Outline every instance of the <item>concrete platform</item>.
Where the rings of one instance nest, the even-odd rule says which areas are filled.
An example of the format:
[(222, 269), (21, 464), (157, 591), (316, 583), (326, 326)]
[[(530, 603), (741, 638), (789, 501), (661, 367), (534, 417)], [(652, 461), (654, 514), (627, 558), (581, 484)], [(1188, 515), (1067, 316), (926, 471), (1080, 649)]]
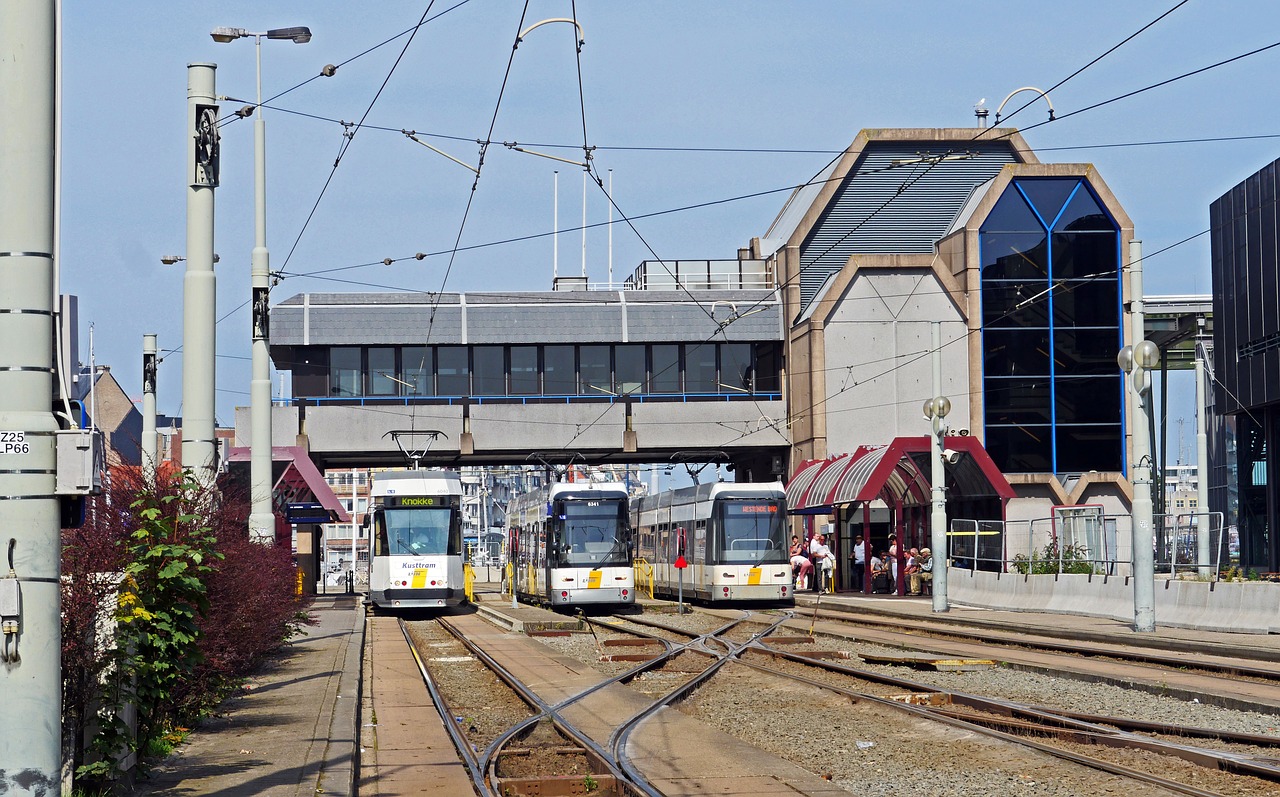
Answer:
[(134, 793), (146, 795), (218, 795), (222, 797), (265, 795), (272, 797), (313, 797), (318, 794), (346, 796), (354, 794), (356, 722), (358, 714), (359, 674), (365, 610), (356, 597), (319, 597), (311, 613), (319, 620), (247, 683), (244, 693), (222, 704), (219, 716), (202, 723), (172, 755), (155, 767), (150, 778), (139, 783)]
[(361, 758), (359, 774), (359, 794), (363, 796), (396, 797), (403, 795), (437, 795), (441, 797), (457, 797), (475, 793), (470, 777), (432, 700), (413, 656), (395, 617), (370, 617), (364, 654), (364, 686), (361, 707)]

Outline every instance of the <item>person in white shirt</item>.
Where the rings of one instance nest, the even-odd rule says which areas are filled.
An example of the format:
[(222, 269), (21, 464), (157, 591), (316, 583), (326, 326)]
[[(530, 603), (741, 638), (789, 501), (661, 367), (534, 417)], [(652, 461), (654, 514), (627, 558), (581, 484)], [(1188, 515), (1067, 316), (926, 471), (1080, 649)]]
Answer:
[(825, 543), (825, 535), (819, 531), (814, 537), (810, 545), (810, 556), (813, 561), (816, 573), (820, 574), (814, 586), (822, 592), (830, 592), (830, 582), (834, 567), (834, 558), (829, 548)]
[(859, 592), (863, 591), (863, 587), (866, 569), (866, 560), (867, 546), (862, 535), (858, 535), (854, 544), (851, 556), (853, 584), (853, 589)]

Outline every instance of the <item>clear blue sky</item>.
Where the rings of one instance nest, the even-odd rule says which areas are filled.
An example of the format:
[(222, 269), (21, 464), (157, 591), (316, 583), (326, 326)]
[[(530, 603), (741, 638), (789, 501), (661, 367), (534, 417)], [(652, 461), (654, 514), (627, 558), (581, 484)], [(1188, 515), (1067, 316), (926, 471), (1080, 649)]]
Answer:
[[(127, 392), (140, 395), (141, 337), (154, 331), (164, 352), (181, 346), (182, 266), (163, 267), (160, 255), (185, 252), (185, 64), (215, 61), (225, 119), (255, 92), (253, 40), (214, 44), (211, 28), (310, 26), (312, 43), (263, 42), (264, 98), (301, 84), (331, 63), (342, 67), (271, 102), (267, 114), (271, 268), (289, 275), (273, 292), (273, 303), (305, 291), (546, 289), (550, 286), (552, 243), (549, 237), (446, 254), (461, 232), (463, 248), (552, 230), (552, 172), (560, 169), (560, 228), (576, 229), (582, 214), (581, 169), (492, 145), (462, 228), (474, 175), (399, 134), (403, 128), (472, 165), (491, 124), (524, 5), (510, 0), (438, 1), (406, 50), (407, 35), (360, 55), (417, 24), (428, 4), (423, 2), (212, 2), (199, 4), (137, 0), (127, 3), (64, 3), (63, 291), (79, 295), (84, 361), (89, 322), (95, 323), (97, 363), (110, 365)], [(644, 258), (727, 258), (768, 226), (792, 186), (809, 178), (864, 127), (972, 127), (975, 102), (992, 108), (1019, 86), (1051, 87), (1175, 5), (1177, 1), (1029, 3), (1014, 0), (862, 2), (581, 2), (576, 13), (586, 33), (580, 61), (587, 136), (600, 174), (612, 169), (616, 204), (631, 217), (770, 191), (767, 195), (649, 218), (613, 227), (614, 274), (626, 275)], [(1044, 161), (1092, 162), (1131, 215), (1148, 255), (1207, 228), (1209, 203), (1280, 153), (1280, 137), (1279, 48), (1045, 126), (1046, 106), (1038, 102), (1011, 119)], [(1193, 0), (1049, 95), (1060, 116), (1280, 40), (1280, 4)], [(249, 258), (252, 245), (252, 124), (238, 120), (223, 127), (222, 185), (217, 194), (219, 423), (231, 424), (235, 406), (249, 403)], [(516, 50), (491, 138), (575, 159), (581, 156), (583, 116), (571, 25), (554, 23), (535, 30)], [(1147, 293), (1208, 292), (1208, 235), (1146, 261)], [(161, 363), (158, 409), (174, 415), (181, 411), (181, 352)], [(600, 227), (587, 234), (588, 272), (594, 281), (606, 278), (607, 233)], [(583, 240), (575, 229), (560, 236), (561, 273), (580, 270)], [(524, 23), (574, 14), (567, 0), (532, 0)], [(345, 122), (363, 118), (370, 128), (359, 130), (336, 171)], [(606, 221), (606, 200), (593, 188), (587, 202), (588, 224)], [(1171, 402), (1171, 417), (1191, 414), (1185, 383)], [(431, 256), (386, 267), (379, 261), (418, 253)], [(1116, 145), (1206, 138), (1236, 138), (1217, 142)], [(690, 151), (695, 149), (789, 150), (793, 152)]]

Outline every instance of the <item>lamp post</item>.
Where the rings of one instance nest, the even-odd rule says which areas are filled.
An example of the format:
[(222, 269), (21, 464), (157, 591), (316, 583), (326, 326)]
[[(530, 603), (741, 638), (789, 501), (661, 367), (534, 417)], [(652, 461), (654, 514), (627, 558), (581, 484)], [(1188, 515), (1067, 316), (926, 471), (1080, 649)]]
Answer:
[(944, 462), (945, 436), (949, 427), (946, 418), (951, 409), (951, 400), (942, 395), (941, 322), (932, 322), (932, 355), (934, 397), (925, 401), (923, 407), (924, 416), (931, 421), (931, 533), (930, 540), (933, 556), (932, 608), (934, 612), (947, 612), (949, 607), (947, 600), (948, 540), (946, 524), (945, 497), (945, 467)]
[(255, 243), (252, 253), (252, 372), (250, 391), (251, 416), (250, 466), (251, 506), (249, 532), (251, 539), (263, 544), (272, 544), (275, 538), (274, 517), (271, 498), (272, 472), (271, 384), (269, 354), (269, 254), (266, 243), (266, 208), (265, 125), (262, 109), (261, 68), (261, 38), (285, 40), (300, 44), (310, 41), (311, 33), (307, 27), (293, 27), (254, 32), (239, 28), (218, 27), (210, 35), (218, 43), (229, 43), (239, 38), (251, 37), (255, 39), (256, 65), (256, 105), (237, 112), (242, 118), (258, 110), (254, 124), (255, 156)]
[(1151, 385), (1150, 369), (1158, 365), (1160, 352), (1157, 344), (1145, 339), (1141, 252), (1141, 241), (1132, 241), (1130, 251), (1130, 290), (1133, 345), (1123, 347), (1117, 357), (1118, 365), (1130, 378), (1135, 411), (1132, 421), (1133, 432), (1131, 477), (1134, 491), (1132, 506), (1132, 551), (1134, 586), (1134, 630), (1138, 632), (1154, 632), (1154, 553), (1152, 545), (1152, 481), (1149, 430), (1149, 393)]
[(1134, 589), (1134, 631), (1145, 632), (1154, 631), (1154, 553), (1152, 545), (1152, 481), (1148, 417), (1150, 410), (1148, 402), (1151, 384), (1150, 370), (1159, 364), (1159, 348), (1150, 340), (1142, 340), (1137, 345), (1124, 347), (1117, 356), (1118, 365), (1130, 376), (1136, 412), (1134, 420), (1132, 480), (1134, 491), (1132, 506), (1132, 534)]

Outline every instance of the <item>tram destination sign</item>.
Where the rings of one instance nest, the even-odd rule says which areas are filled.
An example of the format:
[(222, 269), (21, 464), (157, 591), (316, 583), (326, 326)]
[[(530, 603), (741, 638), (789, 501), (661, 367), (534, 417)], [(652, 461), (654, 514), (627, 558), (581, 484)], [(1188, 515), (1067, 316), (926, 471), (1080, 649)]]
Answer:
[(454, 496), (442, 495), (438, 496), (387, 496), (383, 498), (383, 506), (387, 508), (399, 507), (404, 508), (422, 507), (423, 508), (450, 507), (454, 506)]

